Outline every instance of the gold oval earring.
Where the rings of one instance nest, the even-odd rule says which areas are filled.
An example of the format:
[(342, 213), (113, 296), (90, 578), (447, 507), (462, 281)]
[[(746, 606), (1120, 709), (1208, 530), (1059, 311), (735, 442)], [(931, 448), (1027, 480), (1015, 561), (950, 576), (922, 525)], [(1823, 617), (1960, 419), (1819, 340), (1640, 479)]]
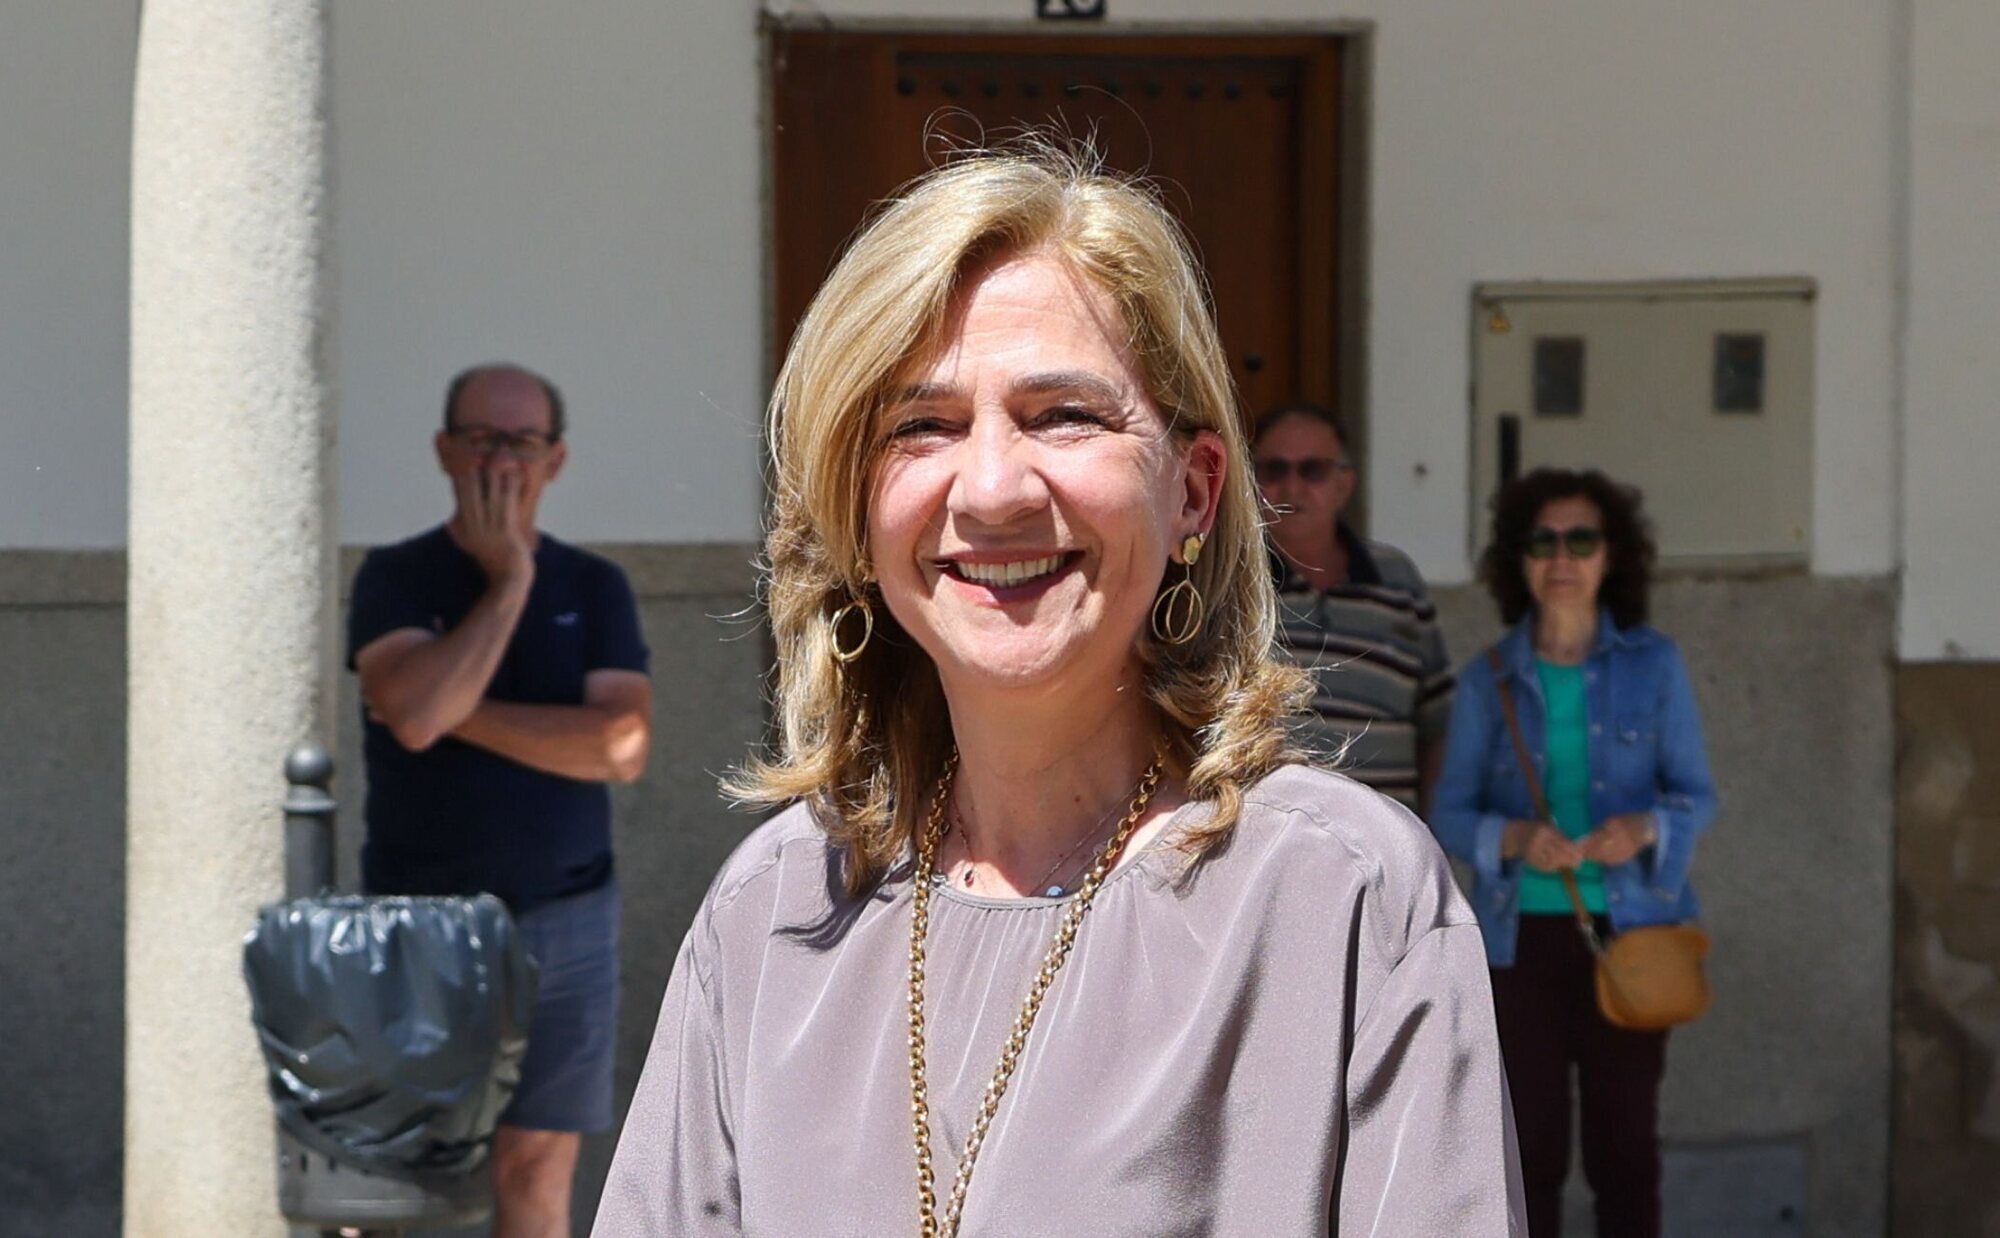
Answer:
[[(870, 642), (873, 631), (873, 617), (871, 605), (864, 596), (853, 599), (836, 610), (829, 620), (831, 651), (836, 661), (843, 665), (851, 663), (860, 657)], [(858, 612), (862, 621), (862, 629), (859, 639), (850, 647), (844, 648), (840, 642), (840, 629), (849, 616)]]
[(1164, 591), (1156, 600), (1151, 619), (1151, 628), (1156, 638), (1169, 645), (1183, 645), (1194, 639), (1200, 631), (1204, 617), (1204, 601), (1198, 589), (1192, 582), (1192, 567), (1199, 557), (1205, 539), (1200, 533), (1187, 535), (1181, 546), (1185, 566), (1183, 579)]

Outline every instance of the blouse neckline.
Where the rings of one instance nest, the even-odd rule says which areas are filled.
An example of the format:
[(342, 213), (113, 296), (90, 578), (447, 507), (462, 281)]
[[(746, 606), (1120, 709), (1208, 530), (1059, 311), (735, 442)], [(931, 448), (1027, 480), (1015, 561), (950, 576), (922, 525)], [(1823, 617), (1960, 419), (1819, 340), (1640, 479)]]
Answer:
[[(1032, 910), (1064, 906), (1075, 897), (1075, 887), (1055, 897), (1038, 894), (1030, 894), (1008, 897), (979, 894), (958, 889), (946, 881), (933, 885), (933, 897), (942, 896), (949, 901), (984, 910)], [(1113, 870), (1099, 889), (1099, 897), (1133, 870), (1139, 868), (1152, 854), (1165, 849), (1175, 835), (1182, 820), (1200, 801), (1189, 799), (1174, 811), (1163, 826), (1143, 849)]]

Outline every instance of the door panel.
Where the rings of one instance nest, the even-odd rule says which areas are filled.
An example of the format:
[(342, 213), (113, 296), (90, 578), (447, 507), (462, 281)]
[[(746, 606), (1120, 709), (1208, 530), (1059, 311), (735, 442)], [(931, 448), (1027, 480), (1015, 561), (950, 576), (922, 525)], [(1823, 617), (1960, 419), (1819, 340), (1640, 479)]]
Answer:
[(1288, 37), (1211, 39), (1091, 36), (968, 36), (779, 29), (770, 36), (776, 236), (773, 338), (781, 348), (823, 277), (872, 204), (960, 147), (1003, 138), (1029, 124), (1093, 136), (1109, 167), (1149, 175), (1190, 234), (1210, 281), (1218, 324), (1248, 412), (1294, 397), (1337, 403), (1336, 285), (1338, 41)]

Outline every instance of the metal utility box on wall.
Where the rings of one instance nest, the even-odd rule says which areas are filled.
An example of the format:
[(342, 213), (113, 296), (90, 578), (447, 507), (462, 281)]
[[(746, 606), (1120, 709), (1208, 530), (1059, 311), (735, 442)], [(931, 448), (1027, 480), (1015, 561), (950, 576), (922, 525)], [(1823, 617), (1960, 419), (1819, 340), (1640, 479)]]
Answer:
[(1487, 537), (1492, 497), (1505, 480), (1539, 466), (1594, 467), (1643, 489), (1662, 559), (1687, 563), (1804, 563), (1811, 549), (1812, 284), (1804, 279), (1642, 283), (1527, 283), (1478, 285), (1473, 294), (1472, 543), (1476, 550)]

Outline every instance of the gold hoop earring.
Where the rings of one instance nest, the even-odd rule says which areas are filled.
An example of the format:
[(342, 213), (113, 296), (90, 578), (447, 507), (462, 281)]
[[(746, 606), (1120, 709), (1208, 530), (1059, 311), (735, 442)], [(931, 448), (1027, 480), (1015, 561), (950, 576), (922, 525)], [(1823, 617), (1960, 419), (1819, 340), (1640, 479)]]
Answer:
[(1156, 601), (1151, 622), (1153, 634), (1164, 643), (1178, 646), (1191, 641), (1200, 631), (1204, 614), (1202, 597), (1190, 578), (1184, 578), (1162, 594)]
[(1189, 643), (1200, 631), (1204, 616), (1204, 601), (1198, 589), (1192, 582), (1192, 566), (1200, 556), (1204, 537), (1197, 533), (1184, 538), (1182, 552), (1185, 563), (1185, 577), (1157, 597), (1151, 618), (1151, 626), (1154, 636), (1164, 643), (1177, 646)]
[[(829, 622), (829, 631), (833, 656), (842, 666), (851, 663), (860, 657), (870, 642), (873, 631), (873, 620), (872, 607), (865, 597), (856, 597), (835, 611)], [(850, 615), (858, 611), (863, 625), (860, 637), (851, 647), (843, 648), (840, 643), (840, 629)]]

